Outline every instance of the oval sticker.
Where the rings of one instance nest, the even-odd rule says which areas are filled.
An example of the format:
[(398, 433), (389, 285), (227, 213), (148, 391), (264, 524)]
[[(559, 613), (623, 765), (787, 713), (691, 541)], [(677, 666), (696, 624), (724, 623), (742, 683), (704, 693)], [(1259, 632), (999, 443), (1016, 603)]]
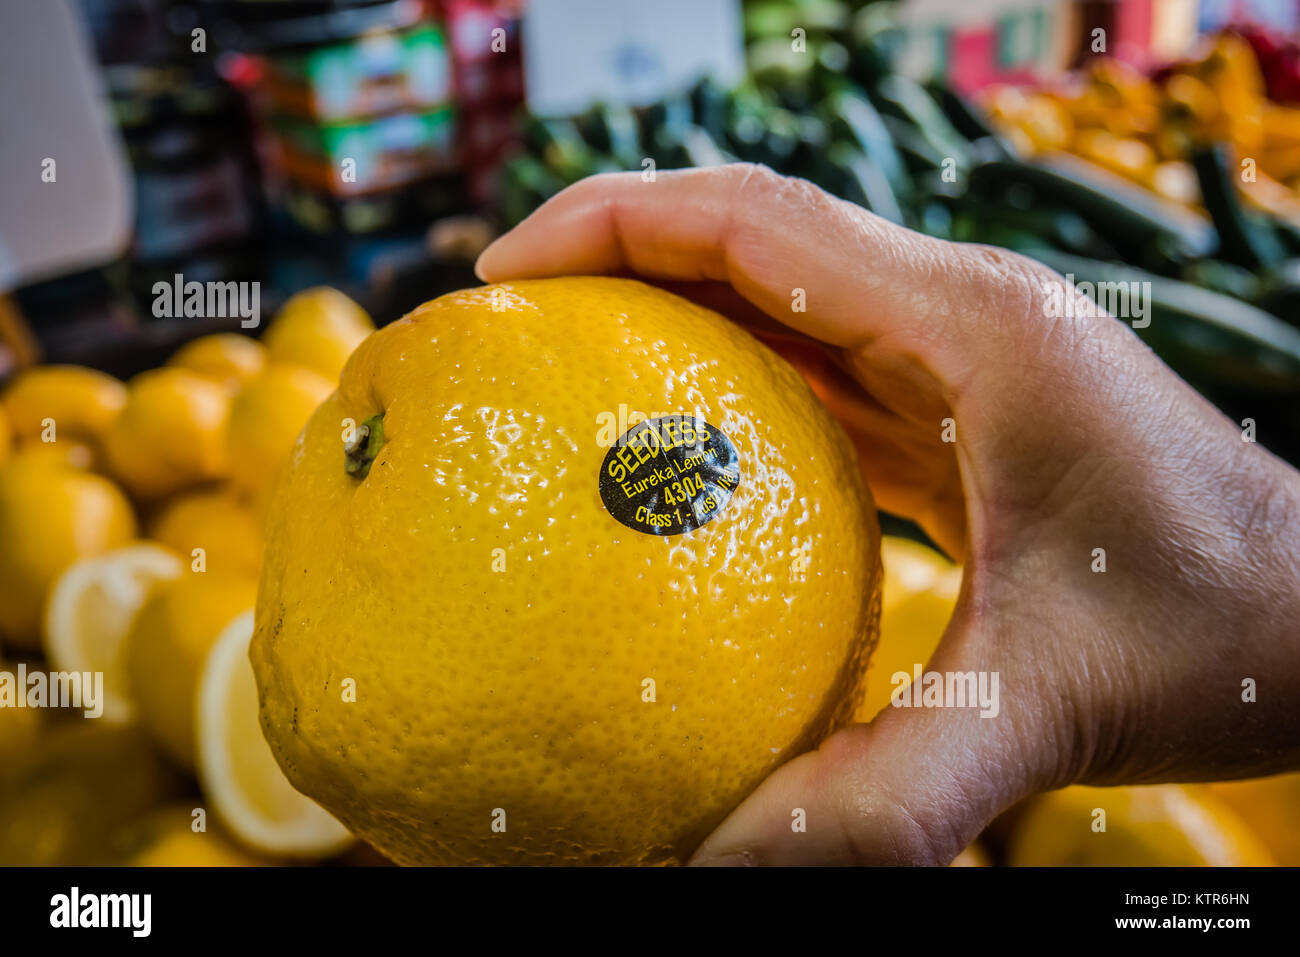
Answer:
[(599, 490), (605, 508), (621, 525), (646, 534), (662, 536), (691, 532), (717, 517), (739, 484), (740, 475), (737, 451), (724, 432), (700, 418), (680, 414), (657, 417), (638, 424), (622, 435), (605, 456), (599, 478)]

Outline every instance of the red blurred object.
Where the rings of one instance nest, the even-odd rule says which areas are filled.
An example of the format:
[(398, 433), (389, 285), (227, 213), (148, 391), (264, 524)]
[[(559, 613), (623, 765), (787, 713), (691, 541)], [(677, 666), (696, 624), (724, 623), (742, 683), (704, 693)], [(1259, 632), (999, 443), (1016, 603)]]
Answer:
[(517, 126), (515, 120), (524, 100), (524, 84), (517, 5), (489, 0), (442, 0), (440, 5), (448, 33), (453, 75), (452, 81), (459, 112), (459, 145), (461, 164), (467, 176), (472, 201), (479, 205), (491, 203), (499, 164), (517, 148)]
[(1250, 44), (1259, 61), (1269, 99), (1282, 103), (1300, 103), (1300, 45), (1293, 39), (1283, 39), (1257, 26), (1248, 25), (1231, 28)]

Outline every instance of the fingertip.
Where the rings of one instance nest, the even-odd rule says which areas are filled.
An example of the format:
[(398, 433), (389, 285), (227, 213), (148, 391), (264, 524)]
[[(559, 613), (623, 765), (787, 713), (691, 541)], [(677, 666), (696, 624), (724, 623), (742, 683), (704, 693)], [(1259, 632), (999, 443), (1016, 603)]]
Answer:
[(485, 283), (493, 282), (498, 274), (495, 268), (499, 255), (499, 248), (502, 241), (510, 234), (508, 233), (490, 243), (487, 248), (482, 251), (474, 263), (474, 272), (478, 279)]

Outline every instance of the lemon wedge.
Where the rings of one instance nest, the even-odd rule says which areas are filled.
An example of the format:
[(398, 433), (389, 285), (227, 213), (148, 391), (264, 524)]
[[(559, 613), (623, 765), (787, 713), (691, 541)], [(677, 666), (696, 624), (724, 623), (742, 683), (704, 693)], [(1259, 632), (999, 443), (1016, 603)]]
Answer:
[(249, 848), (269, 855), (305, 859), (324, 859), (345, 850), (355, 839), (335, 818), (291, 785), (276, 761), (262, 733), (258, 716), (258, 694), (248, 651), (255, 624), (251, 609), (226, 627), (208, 654), (200, 681), (197, 704), (198, 770), (203, 792), (226, 829)]
[(154, 543), (140, 542), (73, 563), (58, 577), (46, 606), (45, 651), (55, 670), (70, 672), (98, 672), (103, 674), (103, 719), (121, 724), (132, 719), (133, 713), (122, 657), (124, 641), (135, 615), (158, 582), (177, 578), (183, 573), (183, 562), (172, 551)]

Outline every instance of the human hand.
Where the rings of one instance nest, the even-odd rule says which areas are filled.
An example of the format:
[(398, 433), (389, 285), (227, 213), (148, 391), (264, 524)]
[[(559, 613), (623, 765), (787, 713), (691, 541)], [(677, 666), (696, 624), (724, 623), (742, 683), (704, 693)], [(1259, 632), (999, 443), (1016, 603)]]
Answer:
[[(1065, 281), (1046, 267), (1005, 250), (945, 242), (902, 229), (803, 182), (751, 165), (659, 173), (651, 184), (635, 173), (599, 175), (565, 190), (483, 253), (477, 271), (487, 281), (566, 274), (634, 273), (742, 320), (794, 362), (853, 436), (872, 493), (883, 508), (913, 519), (966, 567), (961, 599), (928, 671), (998, 673), (1001, 702), (996, 718), (960, 708), (889, 708), (871, 723), (846, 729), (777, 770), (696, 852), (694, 863), (947, 863), (999, 813), (1028, 794), (1073, 783), (1109, 784), (1228, 778), (1300, 768), (1300, 475), (1256, 444), (1176, 376), (1120, 321), (1106, 317), (1048, 317), (1045, 302)], [(807, 833), (789, 828), (794, 807), (806, 809)], [(1247, 678), (1258, 685), (1257, 700), (1242, 700)], [(1105, 549), (1105, 572), (1096, 572), (1096, 549)], [(807, 312), (791, 309), (803, 289)]]

